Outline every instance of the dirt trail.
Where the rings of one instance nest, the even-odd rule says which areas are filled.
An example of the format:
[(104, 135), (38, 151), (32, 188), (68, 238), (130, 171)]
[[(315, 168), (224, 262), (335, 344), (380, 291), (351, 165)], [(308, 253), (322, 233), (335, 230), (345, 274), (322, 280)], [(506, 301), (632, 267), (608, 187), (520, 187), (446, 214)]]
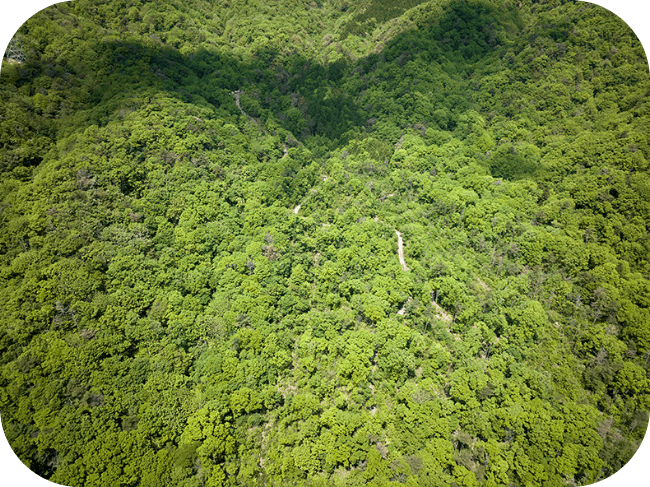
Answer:
[(241, 112), (243, 114), (251, 120), (249, 121), (251, 121), (257, 125), (257, 121), (252, 117), (247, 114), (241, 107), (240, 102), (240, 97), (243, 92), (241, 90), (231, 92), (231, 93), (235, 98), (236, 105)]
[[(397, 229), (393, 229), (398, 237), (398, 255), (399, 261), (404, 271), (410, 271), (405, 261), (404, 256), (404, 252), (403, 248), (404, 246), (401, 231), (400, 233)], [(377, 217), (374, 217), (373, 221), (384, 224), (384, 222)]]
[(400, 263), (405, 272), (410, 270), (407, 265), (404, 258), (403, 243), (402, 235), (399, 231), (395, 229), (395, 233), (397, 234), (398, 238), (398, 255)]
[(299, 214), (298, 213), (301, 207), (301, 204), (299, 204), (293, 209), (293, 213), (295, 214)]

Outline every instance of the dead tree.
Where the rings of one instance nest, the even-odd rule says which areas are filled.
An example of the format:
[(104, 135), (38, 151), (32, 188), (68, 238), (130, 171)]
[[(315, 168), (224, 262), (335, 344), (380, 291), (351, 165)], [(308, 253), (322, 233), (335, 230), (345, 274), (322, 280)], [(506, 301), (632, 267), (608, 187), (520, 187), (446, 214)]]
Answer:
[(27, 60), (27, 56), (21, 42), (18, 38), (14, 37), (10, 42), (5, 53), (5, 57), (10, 61), (16, 62), (21, 64)]

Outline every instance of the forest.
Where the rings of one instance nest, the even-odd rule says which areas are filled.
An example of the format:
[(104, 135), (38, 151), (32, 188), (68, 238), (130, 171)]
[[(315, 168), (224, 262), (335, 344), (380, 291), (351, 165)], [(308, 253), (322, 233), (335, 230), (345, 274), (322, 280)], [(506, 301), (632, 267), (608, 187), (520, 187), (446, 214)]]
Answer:
[(37, 475), (63, 486), (118, 487), (312, 486), (317, 487), (464, 487), (589, 485), (612, 476), (631, 459), (646, 434), (650, 402), (650, 71), (644, 49), (632, 30), (610, 11), (586, 2), (563, 0), (150, 0), (75, 0), (50, 6), (29, 19), (14, 36), (1, 62), (0, 89), (0, 410), (4, 433), (17, 456)]

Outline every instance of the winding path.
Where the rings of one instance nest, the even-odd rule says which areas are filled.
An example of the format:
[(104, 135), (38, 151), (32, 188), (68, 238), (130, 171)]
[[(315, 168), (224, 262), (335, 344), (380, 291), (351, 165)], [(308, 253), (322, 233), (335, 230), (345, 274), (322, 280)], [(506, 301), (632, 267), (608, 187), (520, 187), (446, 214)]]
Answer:
[(247, 114), (242, 108), (240, 104), (240, 97), (243, 92), (242, 90), (232, 91), (231, 93), (235, 98), (236, 105), (241, 112), (243, 114), (248, 117), (251, 121), (257, 125), (257, 121), (252, 117)]

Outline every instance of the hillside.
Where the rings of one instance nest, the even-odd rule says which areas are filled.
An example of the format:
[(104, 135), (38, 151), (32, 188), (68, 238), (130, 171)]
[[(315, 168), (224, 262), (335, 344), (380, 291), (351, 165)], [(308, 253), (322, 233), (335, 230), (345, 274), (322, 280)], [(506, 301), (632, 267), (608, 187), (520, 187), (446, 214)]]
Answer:
[(42, 10), (21, 27), (2, 62), (0, 91), (0, 409), (4, 432), (17, 455), (37, 474), (59, 484), (75, 486), (218, 486), (222, 485), (407, 486), (586, 485), (611, 476), (631, 458), (646, 433), (650, 403), (650, 180), (649, 173), (650, 72), (644, 49), (627, 25), (608, 11), (585, 2), (468, 0), (399, 1), (172, 0), (75, 0)]

